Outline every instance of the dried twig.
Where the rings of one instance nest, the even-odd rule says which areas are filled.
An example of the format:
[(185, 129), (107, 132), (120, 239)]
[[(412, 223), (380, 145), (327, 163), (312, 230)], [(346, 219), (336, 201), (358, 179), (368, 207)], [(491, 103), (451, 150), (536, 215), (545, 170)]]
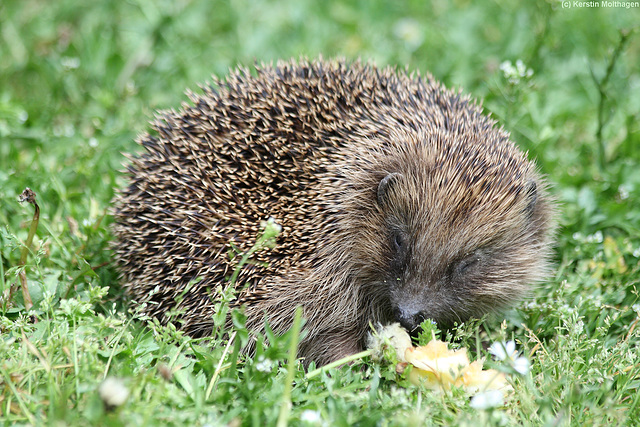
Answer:
[(606, 145), (603, 136), (603, 130), (609, 119), (604, 117), (604, 110), (606, 98), (607, 98), (606, 87), (613, 72), (614, 67), (631, 35), (631, 31), (627, 30), (620, 30), (620, 40), (609, 60), (605, 74), (601, 80), (598, 80), (594, 73), (593, 69), (591, 69), (591, 75), (597, 87), (599, 93), (598, 114), (598, 125), (596, 133), (596, 137), (598, 144), (598, 159), (600, 170), (603, 171), (606, 163)]
[[(19, 264), (20, 268), (25, 266), (28, 254), (30, 252), (34, 236), (38, 225), (40, 213), (40, 209), (36, 201), (36, 193), (27, 186), (19, 197), (19, 202), (27, 202), (33, 204), (35, 208), (34, 215), (29, 230), (28, 237), (22, 250)], [(29, 293), (26, 278), (25, 268), (21, 268), (18, 274), (22, 290), (25, 307), (28, 312), (33, 305), (32, 300)], [(13, 288), (9, 295), (9, 301), (11, 300), (13, 293)]]

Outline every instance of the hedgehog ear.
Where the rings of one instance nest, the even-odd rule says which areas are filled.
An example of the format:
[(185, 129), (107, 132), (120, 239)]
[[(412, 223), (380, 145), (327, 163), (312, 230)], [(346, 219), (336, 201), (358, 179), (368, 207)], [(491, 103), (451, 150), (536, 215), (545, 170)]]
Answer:
[(394, 185), (398, 178), (402, 177), (402, 174), (395, 172), (393, 172), (384, 177), (380, 182), (377, 189), (377, 199), (379, 204), (382, 205), (386, 202), (388, 195), (389, 188)]
[(530, 221), (532, 219), (534, 210), (537, 202), (537, 185), (535, 181), (529, 180), (525, 186), (525, 194), (527, 198), (527, 203), (526, 207), (524, 211)]

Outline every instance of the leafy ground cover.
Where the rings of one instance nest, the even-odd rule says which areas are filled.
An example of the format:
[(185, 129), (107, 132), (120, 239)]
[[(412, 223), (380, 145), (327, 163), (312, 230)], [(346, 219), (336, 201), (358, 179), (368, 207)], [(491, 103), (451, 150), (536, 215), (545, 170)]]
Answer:
[[(271, 425), (279, 420), (295, 425), (515, 425), (632, 425), (640, 421), (639, 298), (640, 266), (640, 9), (631, 2), (629, 7), (583, 7), (578, 2), (360, 1), (162, 1), (94, 2), (11, 0), (0, 3), (0, 293), (0, 419), (9, 424), (184, 425)], [(236, 340), (229, 346), (221, 333), (207, 341), (189, 339), (171, 326), (163, 327), (127, 308), (110, 261), (109, 203), (121, 182), (122, 152), (136, 151), (135, 136), (146, 128), (156, 109), (174, 107), (186, 99), (184, 91), (239, 64), (318, 54), (362, 59), (430, 72), (449, 86), (462, 87), (483, 103), (548, 175), (560, 212), (555, 275), (505, 318), (464, 325), (451, 345), (468, 347), (473, 358), (488, 357), (487, 343), (515, 340), (522, 355), (531, 361), (528, 373), (512, 376), (513, 391), (504, 405), (477, 407), (461, 389), (439, 394), (410, 385), (396, 374), (394, 366), (376, 363), (367, 358), (311, 377), (288, 358), (296, 334), (270, 338), (271, 345), (249, 360), (238, 357), (237, 344), (246, 338), (241, 315), (236, 315)], [(106, 377), (120, 378), (128, 393), (122, 404), (108, 409), (97, 389)], [(17, 202), (25, 186), (35, 190), (41, 215), (32, 245), (26, 246), (34, 206)], [(34, 306), (28, 312), (19, 289), (8, 299), (8, 289), (23, 280), (29, 287)]]

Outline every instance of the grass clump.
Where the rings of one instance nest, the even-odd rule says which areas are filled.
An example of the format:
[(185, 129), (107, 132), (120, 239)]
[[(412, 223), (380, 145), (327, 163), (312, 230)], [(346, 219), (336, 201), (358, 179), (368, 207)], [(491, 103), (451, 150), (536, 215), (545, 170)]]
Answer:
[[(639, 9), (562, 7), (562, 2), (455, 2), (259, 1), (112, 2), (101, 0), (81, 5), (72, 0), (41, 2), (27, 0), (0, 3), (0, 289), (0, 415), (7, 424), (184, 425), (275, 425), (279, 419), (292, 425), (634, 425), (640, 421), (639, 307), (640, 255), (640, 44)], [(467, 347), (473, 360), (486, 356), (488, 367), (501, 366), (487, 350), (492, 343), (513, 341), (531, 364), (528, 374), (512, 378), (513, 393), (506, 404), (481, 408), (458, 390), (436, 394), (417, 387), (406, 387), (393, 368), (364, 357), (310, 376), (288, 356), (298, 337), (293, 332), (279, 337), (268, 331), (258, 339), (255, 358), (245, 358), (237, 350), (249, 338), (241, 311), (233, 314), (233, 328), (203, 340), (187, 337), (172, 323), (162, 325), (128, 308), (110, 260), (109, 202), (122, 181), (122, 153), (138, 150), (133, 141), (158, 108), (176, 107), (184, 98), (183, 90), (240, 64), (317, 54), (327, 57), (341, 55), (432, 72), (437, 79), (484, 99), (485, 109), (500, 121), (547, 175), (561, 209), (555, 275), (506, 318), (459, 326), (455, 334), (443, 333), (451, 348)], [(98, 390), (106, 377), (113, 379), (129, 392), (123, 404), (105, 406)], [(36, 191), (40, 215), (36, 231), (29, 237), (34, 207), (17, 201), (26, 186)], [(230, 297), (220, 289), (221, 301), (215, 321), (223, 325)], [(19, 288), (22, 276), (33, 306)], [(286, 418), (281, 409), (290, 402)]]

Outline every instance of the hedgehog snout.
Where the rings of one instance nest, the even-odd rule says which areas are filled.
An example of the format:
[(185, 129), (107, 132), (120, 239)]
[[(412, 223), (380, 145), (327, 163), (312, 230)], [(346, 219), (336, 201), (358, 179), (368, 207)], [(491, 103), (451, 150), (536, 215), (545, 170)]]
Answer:
[(397, 310), (394, 315), (395, 316), (395, 320), (399, 322), (403, 328), (405, 328), (411, 335), (415, 335), (419, 331), (421, 323), (425, 320), (425, 315), (421, 312), (414, 314), (409, 313), (409, 314)]
[(410, 334), (414, 334), (418, 332), (421, 324), (427, 317), (424, 312), (419, 309), (415, 304), (410, 303), (408, 304), (401, 304), (394, 308), (393, 313), (395, 320), (400, 323), (402, 327), (406, 329)]

